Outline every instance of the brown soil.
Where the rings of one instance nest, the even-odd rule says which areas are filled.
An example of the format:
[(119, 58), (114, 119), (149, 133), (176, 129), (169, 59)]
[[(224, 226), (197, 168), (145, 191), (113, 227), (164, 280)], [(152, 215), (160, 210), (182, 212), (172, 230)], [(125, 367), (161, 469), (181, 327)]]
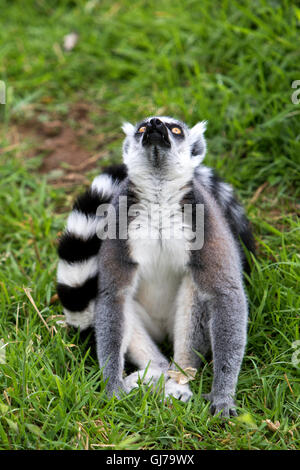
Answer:
[[(95, 135), (95, 129), (89, 118), (89, 113), (91, 110), (91, 105), (84, 103), (76, 103), (71, 108), (67, 117), (63, 120), (58, 116), (53, 115), (50, 120), (42, 121), (37, 113), (32, 117), (24, 122), (15, 122), (11, 128), (11, 139), (12, 145), (25, 141), (31, 142), (33, 144), (26, 154), (27, 157), (32, 157), (43, 154), (43, 160), (39, 172), (49, 175), (49, 181), (56, 186), (71, 185), (79, 183), (87, 182), (84, 174), (95, 167), (98, 160), (108, 154), (104, 149), (104, 145), (107, 141), (102, 134)], [(89, 150), (83, 141), (88, 142), (90, 148), (95, 150)], [(72, 127), (68, 122), (72, 121)]]

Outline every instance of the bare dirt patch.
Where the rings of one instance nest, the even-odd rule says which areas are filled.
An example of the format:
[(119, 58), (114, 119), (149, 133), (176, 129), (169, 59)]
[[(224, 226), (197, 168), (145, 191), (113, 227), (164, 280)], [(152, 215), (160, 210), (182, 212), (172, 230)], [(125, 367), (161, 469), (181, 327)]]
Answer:
[(10, 138), (12, 144), (17, 144), (23, 141), (27, 141), (31, 144), (26, 156), (30, 158), (39, 155), (43, 155), (42, 163), (38, 171), (44, 174), (48, 174), (49, 182), (56, 186), (70, 185), (87, 182), (85, 175), (86, 172), (94, 168), (99, 160), (108, 154), (104, 147), (108, 140), (103, 134), (96, 133), (94, 124), (90, 121), (89, 114), (92, 109), (92, 105), (85, 103), (76, 103), (71, 107), (66, 119), (54, 114), (49, 117), (51, 118), (43, 121), (41, 113), (36, 113), (31, 117), (23, 122), (16, 121), (11, 127)]

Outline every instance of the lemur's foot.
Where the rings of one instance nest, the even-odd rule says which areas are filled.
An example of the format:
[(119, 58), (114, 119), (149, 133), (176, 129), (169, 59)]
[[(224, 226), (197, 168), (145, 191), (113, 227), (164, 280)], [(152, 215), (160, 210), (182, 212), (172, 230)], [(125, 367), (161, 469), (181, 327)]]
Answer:
[(145, 369), (139, 370), (128, 375), (124, 380), (125, 385), (128, 390), (129, 391), (135, 388), (139, 387), (140, 384), (148, 384), (155, 385), (158, 381), (162, 375), (166, 378), (166, 374), (160, 369), (152, 367), (151, 369), (150, 366), (147, 370)]
[(210, 407), (210, 411), (212, 415), (216, 415), (220, 414), (220, 417), (226, 417), (224, 418), (237, 416), (236, 407), (235, 403), (231, 396), (227, 397), (221, 397), (215, 396), (211, 393), (203, 395), (203, 398), (210, 401), (211, 403)]
[(171, 378), (166, 382), (165, 389), (165, 398), (172, 396), (177, 399), (182, 401), (185, 402), (189, 401), (193, 394), (188, 384), (178, 384), (175, 380)]

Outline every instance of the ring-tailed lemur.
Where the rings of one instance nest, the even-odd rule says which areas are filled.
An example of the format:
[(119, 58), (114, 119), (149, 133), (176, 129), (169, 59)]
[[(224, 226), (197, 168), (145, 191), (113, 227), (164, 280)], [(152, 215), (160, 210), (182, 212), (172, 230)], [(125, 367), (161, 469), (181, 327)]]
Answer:
[[(91, 325), (95, 328), (98, 359), (107, 383), (107, 393), (119, 396), (120, 391), (128, 391), (138, 384), (139, 377), (156, 382), (162, 374), (166, 377), (165, 394), (187, 401), (192, 394), (188, 383), (182, 384), (171, 374), (168, 361), (162, 354), (157, 345), (167, 335), (174, 343), (174, 363), (184, 370), (195, 369), (200, 365), (200, 357), (212, 350), (214, 375), (210, 399), (212, 412), (228, 416), (234, 414), (234, 394), (246, 343), (247, 303), (242, 280), (242, 268), (246, 261), (242, 244), (254, 252), (254, 244), (248, 221), (230, 186), (219, 179), (210, 168), (202, 165), (206, 150), (204, 135), (206, 125), (203, 121), (190, 129), (182, 122), (169, 117), (150, 117), (135, 126), (127, 122), (123, 127), (126, 136), (123, 146), (123, 165), (110, 167), (94, 180), (90, 189), (77, 200), (67, 222), (67, 228), (59, 244), (58, 291), (69, 324), (84, 329)], [(116, 237), (97, 238), (97, 207), (109, 202), (118, 215), (112, 220), (117, 223)], [(182, 215), (187, 204), (194, 214), (197, 205), (204, 207), (204, 217), (200, 223), (204, 232), (203, 246), (196, 249), (190, 248), (195, 220), (186, 222)], [(119, 236), (120, 201), (127, 201), (126, 213), (129, 217), (127, 236)], [(140, 369), (123, 379), (124, 356)], [(177, 237), (165, 237), (171, 226), (176, 229)], [(148, 223), (152, 231), (145, 236), (144, 230)]]

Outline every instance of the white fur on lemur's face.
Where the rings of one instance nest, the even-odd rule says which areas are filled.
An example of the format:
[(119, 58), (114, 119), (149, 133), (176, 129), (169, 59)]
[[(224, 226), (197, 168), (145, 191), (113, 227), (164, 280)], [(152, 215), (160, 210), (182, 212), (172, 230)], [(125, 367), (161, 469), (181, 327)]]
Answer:
[(129, 123), (125, 123), (122, 128), (126, 136), (123, 146), (123, 156), (124, 162), (127, 166), (129, 171), (140, 167), (161, 169), (176, 168), (194, 168), (199, 165), (205, 156), (206, 146), (204, 135), (206, 124), (203, 120), (190, 129), (185, 123), (170, 117), (160, 116), (146, 118), (135, 126)]

